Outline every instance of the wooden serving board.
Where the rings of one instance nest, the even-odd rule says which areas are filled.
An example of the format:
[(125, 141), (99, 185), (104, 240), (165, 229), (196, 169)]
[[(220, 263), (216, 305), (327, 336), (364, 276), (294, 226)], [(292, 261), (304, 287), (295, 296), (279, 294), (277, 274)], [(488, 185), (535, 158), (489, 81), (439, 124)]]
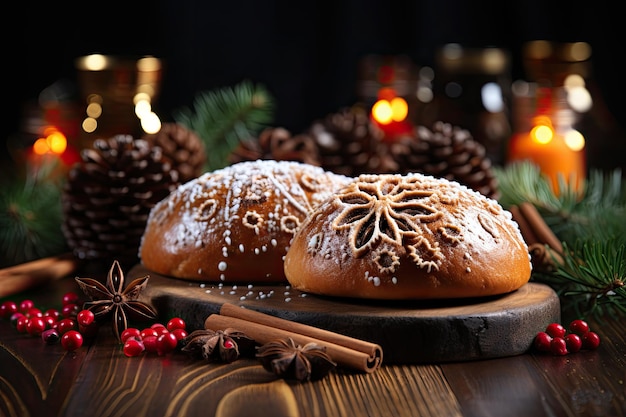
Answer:
[(550, 287), (537, 283), (529, 283), (516, 291), (505, 295), (476, 299), (440, 301), (374, 301), (344, 298), (321, 297), (291, 289), (288, 285), (233, 285), (180, 280), (155, 274), (139, 265), (128, 272), (128, 280), (150, 274), (148, 286), (141, 295), (141, 299), (152, 304), (163, 317), (179, 316), (185, 318), (190, 329), (203, 328), (205, 319), (211, 314), (218, 313), (222, 304), (227, 302), (290, 320), (325, 329), (378, 344), (383, 348), (383, 363), (407, 364), (464, 361), (519, 355), (528, 351), (537, 332), (544, 330), (548, 323), (560, 321), (560, 305), (558, 296)]

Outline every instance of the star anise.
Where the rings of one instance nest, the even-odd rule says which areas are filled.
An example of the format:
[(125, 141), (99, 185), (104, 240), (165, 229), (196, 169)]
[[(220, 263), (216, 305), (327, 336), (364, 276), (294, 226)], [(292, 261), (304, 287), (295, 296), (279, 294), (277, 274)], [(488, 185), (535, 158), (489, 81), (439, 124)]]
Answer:
[(149, 320), (154, 320), (157, 316), (152, 307), (138, 300), (139, 295), (147, 286), (149, 275), (134, 280), (124, 289), (124, 275), (119, 263), (116, 259), (108, 273), (106, 286), (94, 279), (76, 277), (75, 279), (81, 289), (91, 300), (84, 303), (83, 308), (91, 310), (99, 321), (110, 315), (113, 315), (113, 330), (117, 338), (121, 341), (121, 334), (128, 326), (128, 319), (133, 318)]
[(303, 346), (296, 344), (292, 338), (284, 340), (278, 340), (267, 343), (258, 348), (256, 356), (261, 360), (264, 369), (286, 379), (294, 379), (301, 382), (321, 379), (337, 366), (336, 364), (326, 352), (326, 347), (313, 343), (308, 343)]
[(230, 363), (236, 360), (241, 356), (252, 356), (254, 351), (255, 341), (242, 332), (229, 328), (228, 329), (215, 331), (208, 329), (195, 330), (181, 341), (182, 346), (181, 350), (196, 359), (204, 359), (210, 361), (221, 361), (226, 363)]

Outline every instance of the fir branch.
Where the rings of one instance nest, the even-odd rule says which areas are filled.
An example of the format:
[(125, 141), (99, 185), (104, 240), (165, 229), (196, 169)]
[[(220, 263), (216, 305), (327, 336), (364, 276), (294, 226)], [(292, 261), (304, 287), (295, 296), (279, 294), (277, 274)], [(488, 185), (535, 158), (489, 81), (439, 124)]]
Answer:
[(626, 277), (626, 192), (620, 169), (606, 173), (593, 169), (580, 188), (574, 189), (561, 179), (558, 196), (554, 193), (548, 179), (542, 175), (538, 167), (527, 161), (494, 169), (499, 183), (501, 197), (500, 202), (505, 208), (528, 201), (535, 206), (545, 221), (563, 245), (563, 260), (553, 259), (555, 268), (551, 271), (534, 271), (532, 279), (550, 285), (561, 297), (563, 312), (579, 317), (593, 314), (598, 317), (604, 314), (626, 314), (626, 289), (623, 284)]
[(242, 141), (256, 135), (273, 120), (274, 100), (262, 85), (255, 85), (248, 81), (244, 81), (232, 88), (228, 87), (212, 91), (204, 92), (197, 95), (194, 101), (193, 108), (185, 108), (176, 113), (174, 117), (177, 122), (196, 132), (204, 143), (207, 156), (206, 171), (212, 171), (227, 165), (228, 156)]
[(67, 250), (66, 243), (61, 230), (62, 216), (60, 195), (61, 191), (61, 183), (50, 178), (51, 174), (59, 163), (42, 160), (42, 165), (37, 170), (29, 170), (14, 177), (6, 178), (0, 189), (0, 266), (4, 267), (62, 253)]
[(588, 179), (578, 188), (568, 185), (561, 177), (559, 187), (560, 191), (558, 197), (554, 191), (548, 178), (543, 175), (537, 166), (527, 160), (502, 167), (494, 167), (494, 173), (498, 181), (500, 194), (499, 202), (506, 208), (526, 202), (534, 204), (546, 223), (560, 240), (572, 243), (580, 239), (586, 240), (593, 238), (606, 240), (626, 233), (626, 194), (620, 169), (606, 174), (598, 170), (591, 170)]
[(553, 287), (562, 299), (564, 313), (571, 314), (575, 317), (585, 317), (593, 314), (597, 318), (608, 315), (626, 314), (626, 243), (622, 240), (611, 240), (602, 241), (598, 240), (579, 241), (571, 248), (564, 244), (564, 252), (562, 262), (555, 262), (555, 270), (552, 274), (538, 275), (534, 279), (548, 284)]
[(533, 204), (541, 212), (547, 212), (552, 213), (557, 212), (560, 206), (560, 202), (553, 191), (549, 181), (541, 172), (538, 166), (528, 161), (522, 161), (503, 166), (494, 166), (493, 169), (499, 185), (500, 196), (499, 202), (506, 208), (526, 202)]

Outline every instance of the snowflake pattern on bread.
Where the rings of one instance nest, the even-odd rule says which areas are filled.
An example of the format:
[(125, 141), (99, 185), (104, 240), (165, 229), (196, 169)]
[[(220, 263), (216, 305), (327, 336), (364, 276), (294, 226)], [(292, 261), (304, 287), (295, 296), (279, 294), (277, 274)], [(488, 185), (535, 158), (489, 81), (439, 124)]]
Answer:
[[(285, 269), (289, 282), (297, 289), (328, 295), (345, 295), (369, 298), (429, 298), (464, 295), (464, 285), (468, 296), (511, 291), (530, 278), (530, 261), (527, 247), (512, 216), (497, 201), (484, 196), (456, 182), (421, 174), (364, 174), (337, 192), (333, 198), (318, 207), (308, 218), (295, 235), (285, 262)], [(496, 262), (510, 260), (518, 270), (512, 278), (507, 277), (507, 268), (488, 264), (491, 256)], [(375, 292), (374, 287), (381, 287), (380, 292)]]

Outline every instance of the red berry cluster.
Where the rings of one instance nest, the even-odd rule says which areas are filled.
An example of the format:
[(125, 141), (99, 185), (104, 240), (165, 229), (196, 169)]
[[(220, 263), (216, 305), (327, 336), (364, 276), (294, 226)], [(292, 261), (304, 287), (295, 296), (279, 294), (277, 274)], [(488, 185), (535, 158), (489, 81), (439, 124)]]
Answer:
[(121, 335), (121, 340), (123, 344), (123, 352), (128, 357), (138, 356), (144, 352), (151, 353), (156, 353), (159, 355), (165, 355), (175, 350), (178, 346), (181, 340), (187, 336), (186, 325), (185, 321), (177, 316), (168, 321), (166, 325), (160, 323), (156, 323), (142, 330), (130, 327), (124, 330)]
[[(44, 311), (37, 307), (33, 301), (27, 299), (17, 303), (13, 301), (5, 301), (0, 304), (0, 319), (9, 319), (19, 333), (41, 337), (44, 343), (51, 345), (60, 342), (63, 348), (69, 351), (73, 351), (81, 347), (86, 339), (90, 339), (96, 335), (99, 327), (92, 311), (83, 308), (79, 296), (73, 292), (69, 292), (63, 295), (61, 309), (48, 309)], [(123, 351), (126, 356), (136, 356), (144, 352), (155, 352), (161, 355), (171, 352), (177, 348), (179, 341), (187, 336), (186, 325), (183, 319), (176, 317), (170, 320), (166, 325), (156, 323), (146, 329), (127, 328), (121, 335), (123, 346)]]
[(543, 332), (539, 332), (535, 337), (534, 342), (534, 346), (537, 351), (549, 353), (559, 356), (567, 355), (569, 353), (576, 353), (582, 349), (591, 350), (598, 348), (600, 341), (598, 334), (590, 330), (588, 323), (583, 320), (577, 319), (571, 322), (568, 329), (558, 323), (550, 323)]
[(73, 292), (66, 292), (62, 298), (62, 306), (60, 310), (52, 308), (44, 311), (38, 308), (32, 300), (26, 299), (18, 303), (11, 301), (4, 301), (0, 306), (0, 318), (9, 319), (18, 332), (40, 337), (47, 344), (55, 344), (60, 342), (63, 348), (69, 351), (74, 351), (82, 346), (85, 338), (93, 337), (97, 331), (97, 326), (94, 315), (91, 311), (82, 309), (82, 304), (78, 295)]

